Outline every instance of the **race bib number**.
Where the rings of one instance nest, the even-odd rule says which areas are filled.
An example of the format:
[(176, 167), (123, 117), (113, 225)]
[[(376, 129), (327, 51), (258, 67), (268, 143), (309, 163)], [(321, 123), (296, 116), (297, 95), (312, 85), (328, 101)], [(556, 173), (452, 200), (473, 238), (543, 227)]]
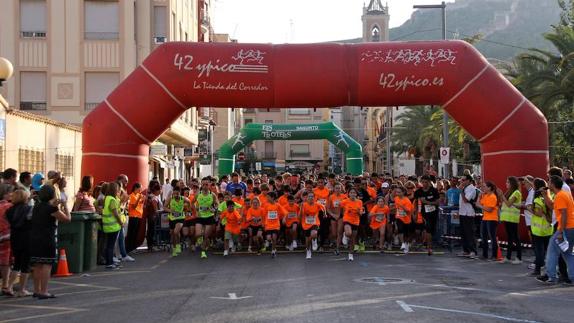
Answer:
[(341, 201), (339, 200), (335, 200), (333, 201), (333, 205), (335, 208), (339, 208), (341, 203)]
[(290, 219), (296, 218), (297, 217), (297, 213), (291, 212), (289, 212), (287, 217)]
[(397, 217), (402, 218), (402, 217), (406, 217), (407, 216), (406, 212), (402, 209), (398, 209), (397, 212)]
[(425, 209), (424, 207), (426, 213), (430, 213), (435, 211), (436, 210), (436, 206), (432, 205), (425, 205)]
[(384, 214), (376, 214), (375, 220), (378, 222), (383, 222), (384, 218)]
[(326, 205), (326, 200), (324, 199), (318, 199), (318, 203), (324, 206)]
[(307, 224), (309, 224), (314, 225), (315, 223), (315, 216), (306, 216), (306, 220), (305, 220)]
[(271, 220), (276, 220), (277, 218), (277, 212), (275, 211), (269, 211), (268, 214), (268, 219)]

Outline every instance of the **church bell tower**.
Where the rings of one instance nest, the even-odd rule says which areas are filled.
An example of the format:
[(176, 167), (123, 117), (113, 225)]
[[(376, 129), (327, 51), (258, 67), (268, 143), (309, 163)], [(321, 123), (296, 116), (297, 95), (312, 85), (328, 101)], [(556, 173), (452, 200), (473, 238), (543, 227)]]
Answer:
[(374, 42), (389, 41), (389, 23), (390, 17), (388, 7), (388, 5), (384, 6), (382, 5), (381, 0), (370, 0), (369, 6), (363, 6), (363, 13), (362, 17), (363, 27), (363, 42)]

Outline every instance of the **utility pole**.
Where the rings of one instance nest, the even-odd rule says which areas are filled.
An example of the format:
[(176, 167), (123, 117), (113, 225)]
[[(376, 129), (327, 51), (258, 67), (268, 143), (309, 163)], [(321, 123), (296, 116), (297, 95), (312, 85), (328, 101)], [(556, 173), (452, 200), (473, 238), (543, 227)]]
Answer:
[[(442, 3), (437, 5), (414, 5), (413, 8), (416, 9), (442, 9), (442, 36), (443, 40), (447, 39), (446, 35), (447, 31), (446, 26), (446, 2), (442, 0)], [(448, 124), (449, 120), (449, 117), (446, 111), (443, 111), (443, 147), (449, 147), (449, 128)], [(450, 166), (450, 162), (444, 165), (444, 172), (443, 177), (448, 178), (450, 174), (449, 168)]]

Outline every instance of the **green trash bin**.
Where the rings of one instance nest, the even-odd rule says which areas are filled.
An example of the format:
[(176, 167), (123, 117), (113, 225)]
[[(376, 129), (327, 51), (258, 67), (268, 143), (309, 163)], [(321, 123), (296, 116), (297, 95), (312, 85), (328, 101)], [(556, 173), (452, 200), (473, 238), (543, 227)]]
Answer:
[(77, 212), (71, 212), (71, 222), (67, 223), (59, 223), (58, 228), (58, 250), (65, 248), (69, 271), (73, 273), (82, 273), (84, 265), (84, 255), (85, 233), (85, 227), (84, 223), (85, 213)]
[(98, 229), (100, 225), (101, 215), (94, 213), (90, 213), (86, 214), (86, 218), (87, 217), (84, 223), (85, 225), (84, 256), (83, 269), (85, 271), (91, 271), (96, 269), (97, 265)]

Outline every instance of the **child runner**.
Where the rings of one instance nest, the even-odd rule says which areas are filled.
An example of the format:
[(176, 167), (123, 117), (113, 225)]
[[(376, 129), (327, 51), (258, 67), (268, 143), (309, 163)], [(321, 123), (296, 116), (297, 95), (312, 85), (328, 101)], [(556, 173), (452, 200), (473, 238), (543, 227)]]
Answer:
[(290, 194), (287, 196), (288, 204), (284, 207), (287, 213), (287, 215), (284, 219), (285, 224), (286, 228), (286, 234), (287, 238), (291, 240), (288, 249), (292, 251), (297, 248), (297, 236), (298, 226), (300, 219), (299, 220), (300, 210), (300, 206), (295, 203), (295, 199), (293, 195)]
[(226, 221), (224, 237), (224, 251), (223, 255), (224, 257), (228, 256), (230, 247), (230, 241), (238, 241), (239, 236), (241, 229), (240, 225), (241, 221), (241, 216), (236, 209), (236, 203), (232, 201), (226, 201), (225, 204), (227, 208), (221, 214), (221, 219)]
[(377, 198), (377, 204), (371, 208), (369, 213), (370, 219), (370, 227), (373, 232), (373, 236), (377, 235), (379, 240), (379, 245), (378, 247), (381, 253), (383, 253), (385, 238), (385, 232), (387, 220), (387, 217), (390, 211), (389, 207), (385, 203), (385, 197), (381, 196)]
[(344, 229), (342, 240), (343, 245), (347, 245), (350, 238), (351, 243), (349, 250), (348, 258), (349, 262), (354, 260), (353, 253), (356, 242), (357, 234), (359, 227), (361, 214), (363, 211), (363, 202), (357, 198), (357, 190), (354, 188), (352, 188), (348, 191), (349, 199), (343, 201), (342, 204), (344, 211), (343, 219)]
[(210, 191), (209, 184), (209, 179), (203, 177), (201, 185), (201, 192), (197, 195), (195, 205), (198, 211), (198, 217), (195, 230), (196, 239), (202, 239), (201, 244), (201, 258), (207, 258), (207, 251), (209, 244), (209, 238), (212, 234), (213, 228), (216, 223), (214, 216), (218, 203), (216, 195)]
[[(317, 179), (317, 184), (316, 188), (314, 188), (312, 192), (315, 197), (315, 202), (326, 208), (328, 198), (330, 194), (329, 189), (325, 187), (325, 179), (321, 177)], [(325, 246), (330, 235), (330, 224), (331, 220), (329, 215), (325, 212), (321, 219), (320, 230), (320, 237), (321, 247)]]
[(342, 216), (343, 210), (341, 204), (348, 196), (342, 193), (343, 187), (339, 182), (334, 185), (333, 193), (328, 197), (327, 204), (327, 212), (331, 218), (331, 227), (330, 229), (331, 239), (336, 239), (336, 245), (335, 254), (339, 255), (340, 246), (343, 229), (343, 221)]
[(275, 258), (277, 250), (276, 249), (277, 239), (280, 227), (281, 220), (285, 217), (287, 213), (283, 207), (278, 204), (275, 200), (276, 196), (274, 192), (269, 192), (267, 195), (267, 203), (264, 207), (265, 212), (264, 213), (263, 222), (265, 230), (267, 241), (271, 241), (272, 253), (271, 251), (272, 258)]
[(196, 209), (192, 207), (195, 203), (195, 197), (197, 193), (196, 189), (192, 194), (190, 188), (186, 187), (183, 191), (183, 195), (190, 203), (185, 202), (184, 209), (185, 217), (182, 232), (184, 239), (187, 237), (190, 241), (190, 246), (194, 246), (195, 234), (195, 226), (197, 218), (197, 214)]
[(302, 226), (306, 239), (306, 259), (311, 259), (312, 255), (311, 246), (312, 243), (312, 250), (315, 251), (317, 250), (317, 231), (320, 226), (320, 215), (322, 216), (326, 213), (323, 205), (315, 202), (315, 195), (312, 193), (307, 193), (307, 200), (302, 204), (301, 211)]
[(241, 226), (241, 241), (243, 242), (247, 242), (246, 245), (248, 245), (248, 252), (252, 252), (251, 244), (251, 240), (249, 237), (249, 227), (250, 223), (247, 219), (247, 216), (248, 212), (251, 207), (251, 202), (252, 201), (245, 197), (244, 201), (244, 205), (240, 213), (242, 217)]
[(403, 250), (406, 255), (409, 251), (409, 247), (408, 238), (410, 230), (411, 218), (411, 214), (413, 210), (413, 206), (408, 197), (405, 196), (407, 190), (403, 187), (397, 187), (395, 191), (396, 195), (394, 199), (394, 203), (396, 208), (396, 221), (398, 232), (399, 240), (401, 243), (401, 250)]
[[(252, 199), (252, 205), (247, 212), (247, 220), (249, 223), (249, 233), (250, 245), (254, 245), (259, 255), (261, 252), (263, 241), (263, 217), (265, 210), (261, 208), (259, 198)], [(251, 253), (251, 248), (247, 250)]]
[[(166, 211), (170, 212), (168, 216), (169, 221), (170, 233), (172, 245), (172, 257), (176, 257), (181, 253), (181, 249), (180, 238), (185, 218), (184, 207), (187, 199), (181, 196), (181, 191), (178, 189), (174, 189), (171, 195), (166, 202), (165, 206)], [(189, 203), (189, 200), (186, 202)]]
[[(227, 202), (231, 201), (232, 202), (234, 203), (234, 209), (240, 212), (241, 212), (242, 204), (233, 201), (233, 197), (230, 192), (225, 192), (223, 199), (223, 202), (219, 204), (218, 209), (218, 214), (220, 214), (224, 212), (227, 208)], [(220, 216), (220, 229), (224, 234), (224, 236), (226, 231), (225, 229), (227, 222), (227, 220)], [(230, 248), (232, 248), (234, 252), (236, 249), (233, 239), (230, 242)], [(241, 195), (241, 191), (239, 188), (239, 192)]]

